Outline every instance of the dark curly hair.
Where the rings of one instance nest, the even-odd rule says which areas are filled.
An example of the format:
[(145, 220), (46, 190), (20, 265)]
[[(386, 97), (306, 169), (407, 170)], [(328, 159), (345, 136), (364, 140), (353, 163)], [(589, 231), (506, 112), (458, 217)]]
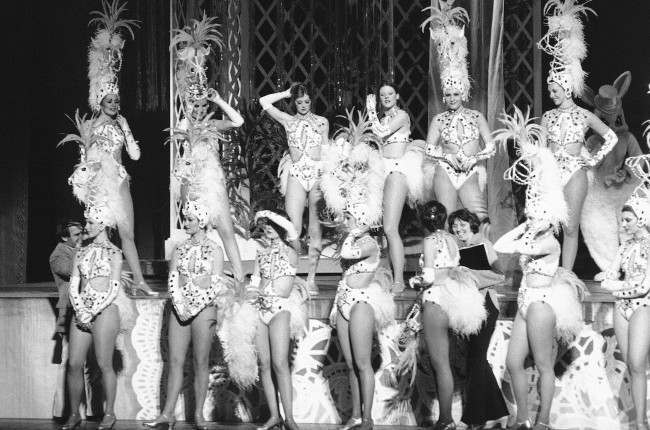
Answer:
[(434, 200), (427, 203), (423, 206), (420, 212), (421, 223), (428, 231), (432, 233), (438, 230), (444, 230), (447, 217), (447, 212), (445, 206), (439, 202)]
[(471, 232), (474, 233), (478, 233), (481, 222), (476, 214), (473, 213), (466, 209), (462, 209), (455, 211), (449, 215), (448, 220), (448, 225), (449, 231), (453, 233), (452, 229), (453, 225), (456, 220), (460, 220), (469, 223)]
[[(283, 242), (289, 246), (292, 246), (287, 240), (287, 231), (283, 228), (274, 222), (270, 218), (262, 217), (256, 220), (258, 221), (253, 221), (251, 225), (250, 232), (251, 238), (258, 240), (264, 237), (264, 227), (267, 225), (271, 227), (278, 235)], [(276, 209), (274, 212), (279, 215), (289, 220), (289, 218), (285, 211)]]

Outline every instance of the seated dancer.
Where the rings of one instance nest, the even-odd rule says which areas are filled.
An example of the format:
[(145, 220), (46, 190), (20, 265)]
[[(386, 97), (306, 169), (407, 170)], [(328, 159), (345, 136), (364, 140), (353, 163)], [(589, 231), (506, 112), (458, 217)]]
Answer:
[[(516, 423), (511, 429), (548, 429), (551, 406), (555, 389), (554, 365), (557, 353), (556, 339), (567, 344), (581, 331), (584, 325), (582, 315), (582, 299), (584, 284), (571, 272), (559, 266), (560, 246), (554, 234), (560, 223), (566, 221), (567, 207), (562, 190), (560, 170), (551, 151), (543, 145), (543, 130), (516, 107), (514, 116), (503, 115), (502, 120), (506, 128), (495, 131), (495, 140), (504, 142), (513, 138), (521, 155), (504, 174), (504, 178), (526, 186), (525, 212), (528, 220), (503, 236), (493, 245), (497, 252), (510, 254), (519, 253), (521, 269), (523, 273), (518, 295), (518, 311), (514, 321), (506, 359), (511, 378), (517, 409)], [(536, 424), (533, 428), (528, 416), (528, 377), (524, 367), (525, 359), (531, 353), (539, 374), (539, 386), (540, 406)]]
[[(298, 260), (298, 250), (292, 247), (297, 241), (298, 234), (293, 224), (281, 215), (264, 209), (255, 215), (255, 229), (251, 236), (263, 242), (262, 248), (258, 250), (251, 285), (259, 290), (259, 295), (255, 303), (259, 313), (255, 342), (264, 392), (270, 412), (270, 419), (258, 430), (266, 430), (278, 428), (299, 429), (292, 416), (293, 390), (289, 365), (290, 351), (290, 339), (303, 336), (307, 323), (307, 307), (305, 301), (309, 296), (303, 285), (295, 282), (303, 280), (295, 277)], [(272, 369), (275, 375), (284, 412), (284, 421), (280, 416), (277, 399), (277, 391), (273, 380)]]
[(86, 223), (87, 245), (78, 250), (74, 258), (69, 288), (70, 301), (74, 311), (74, 317), (70, 328), (67, 373), (67, 384), (71, 415), (60, 430), (70, 430), (81, 426), (81, 418), (79, 410), (85, 386), (84, 377), (84, 365), (89, 350), (92, 344), (102, 376), (105, 400), (104, 416), (97, 429), (102, 430), (110, 429), (115, 425), (116, 419), (114, 407), (116, 398), (117, 378), (113, 365), (113, 357), (117, 336), (121, 329), (126, 329), (127, 324), (134, 316), (132, 306), (121, 285), (122, 253), (109, 239), (109, 230), (115, 227), (117, 223), (116, 215), (105, 202), (97, 202), (87, 207), (85, 213)]
[[(487, 360), (487, 353), (492, 335), (499, 315), (498, 302), (494, 291), (489, 286), (504, 280), (503, 276), (490, 270), (490, 266), (496, 262), (497, 256), (492, 244), (479, 231), (480, 222), (477, 216), (464, 208), (451, 214), (448, 220), (449, 229), (454, 235), (460, 246), (460, 265), (469, 268), (479, 280), (479, 287), (484, 297), (483, 305), (487, 312), (487, 316), (478, 333), (470, 335), (468, 339), (467, 362), (467, 379), (464, 400), (462, 421), (474, 428), (509, 415), (507, 407), (502, 394), (491, 367)], [(463, 251), (477, 251), (469, 253), (464, 259)]]
[[(577, 106), (571, 96), (582, 96), (586, 72), (582, 71), (581, 62), (587, 54), (580, 16), (594, 11), (575, 0), (549, 0), (543, 9), (548, 23), (548, 32), (538, 43), (538, 47), (553, 57), (547, 82), (550, 98), (557, 107), (543, 114), (541, 122), (546, 134), (546, 146), (550, 147), (559, 166), (564, 192), (568, 206), (568, 218), (563, 229), (562, 258), (562, 267), (572, 271), (578, 248), (579, 224), (588, 187), (586, 169), (597, 165), (614, 146), (618, 139), (615, 133), (592, 113)], [(593, 155), (585, 155), (585, 135), (589, 128), (603, 137), (604, 141), (599, 150)]]
[[(224, 194), (220, 214), (213, 224), (219, 234), (232, 267), (236, 281), (243, 281), (244, 277), (240, 255), (235, 236), (228, 195), (225, 191), (225, 179), (219, 159), (219, 141), (223, 131), (240, 127), (244, 121), (240, 113), (222, 99), (216, 90), (207, 86), (206, 59), (213, 48), (212, 45), (223, 46), (215, 17), (208, 18), (205, 13), (200, 21), (193, 19), (190, 26), (174, 30), (175, 34), (170, 43), (170, 49), (176, 53), (176, 79), (177, 90), (181, 97), (184, 115), (177, 125), (175, 131), (188, 132), (189, 136), (183, 138), (182, 134), (174, 134), (183, 148), (183, 159), (188, 160), (194, 158), (195, 151), (201, 159), (210, 159), (210, 169), (223, 178)], [(220, 120), (212, 119), (212, 114), (208, 114), (209, 101), (217, 105), (228, 118)], [(187, 181), (181, 179), (179, 200), (184, 201), (188, 198)], [(201, 139), (194, 139), (195, 143), (191, 143), (191, 135), (201, 134)], [(205, 150), (211, 153), (206, 155)]]
[(122, 163), (122, 148), (124, 147), (132, 160), (139, 160), (141, 152), (125, 118), (120, 113), (120, 101), (118, 75), (122, 65), (122, 50), (124, 43), (121, 32), (128, 31), (133, 38), (133, 27), (138, 25), (134, 20), (120, 19), (119, 15), (125, 10), (123, 6), (118, 8), (115, 2), (111, 4), (104, 0), (103, 5), (104, 13), (92, 12), (99, 17), (91, 19), (90, 24), (97, 23), (97, 29), (91, 41), (88, 55), (89, 99), (89, 104), (95, 116), (90, 131), (92, 137), (89, 144), (85, 149), (85, 162), (79, 165), (69, 180), (75, 189), (75, 194), (85, 206), (90, 204), (85, 189), (95, 187), (111, 188), (110, 207), (117, 217), (117, 228), (125, 258), (134, 276), (133, 295), (139, 292), (151, 296), (157, 296), (144, 280), (134, 239), (134, 221), (133, 204), (129, 184), (129, 177)]
[[(421, 213), (421, 222), (429, 233), (423, 240), (423, 253), (420, 258), (422, 274), (411, 278), (410, 285), (415, 288), (425, 288), (420, 297), (420, 302), (414, 309), (421, 309), (421, 316), (418, 311), (412, 312), (411, 318), (421, 317), (421, 325), (429, 357), (435, 373), (439, 411), (439, 418), (433, 429), (440, 430), (452, 430), (457, 429), (452, 417), (452, 399), (454, 385), (449, 356), (449, 342), (448, 333), (450, 329), (459, 335), (466, 336), (478, 333), (486, 319), (486, 311), (483, 304), (484, 300), (477, 288), (476, 279), (467, 268), (458, 265), (460, 258), (458, 248), (452, 236), (444, 230), (447, 216), (445, 205), (432, 200), (424, 206)], [(406, 348), (404, 354), (415, 354), (418, 348)], [(401, 359), (403, 363), (417, 363), (414, 359)], [(397, 373), (403, 373), (406, 369), (399, 369)], [(468, 391), (475, 387), (467, 386)]]
[(398, 106), (399, 95), (392, 84), (386, 83), (379, 88), (379, 97), (383, 114), (381, 121), (378, 117), (376, 98), (375, 94), (368, 94), (366, 101), (366, 106), (373, 133), (381, 138), (381, 153), (383, 158), (385, 181), (383, 189), (383, 225), (388, 244), (390, 260), (393, 270), (393, 293), (401, 293), (404, 289), (403, 271), (404, 267), (404, 248), (399, 232), (399, 225), (405, 203), (408, 199), (409, 206), (414, 207), (423, 200), (423, 189), (424, 185), (422, 161), (422, 153), (418, 145), (412, 142), (410, 138), (411, 125), (409, 115)]
[[(326, 118), (312, 113), (311, 107), (312, 101), (305, 85), (295, 84), (286, 90), (261, 97), (259, 101), (263, 109), (274, 119), (281, 123), (286, 130), (289, 149), (281, 161), (279, 167), (280, 189), (285, 198), (285, 208), (297, 232), (301, 232), (304, 207), (308, 205), (308, 255), (310, 264), (307, 279), (307, 288), (311, 294), (318, 294), (318, 288), (315, 282), (315, 276), (321, 251), (321, 231), (317, 205), (320, 195), (319, 183), (321, 174), (321, 163), (322, 147), (328, 144), (329, 123)], [(291, 98), (290, 108), (296, 112), (292, 114), (284, 112), (272, 105), (283, 98)]]
[(356, 125), (350, 117), (350, 126), (339, 133), (335, 144), (325, 159), (322, 183), (323, 195), (328, 208), (338, 221), (345, 219), (340, 229), (344, 236), (339, 252), (343, 275), (338, 287), (330, 319), (332, 326), (336, 328), (339, 342), (348, 368), (352, 401), (352, 415), (342, 429), (356, 428), (366, 430), (373, 429), (372, 409), (375, 377), (371, 362), (371, 353), (374, 334), (394, 321), (395, 304), (389, 291), (391, 283), (390, 274), (384, 269), (379, 268), (380, 258), (380, 247), (377, 240), (369, 234), (370, 227), (378, 224), (381, 219), (382, 190), (384, 182), (381, 157), (369, 144), (377, 143), (375, 136), (369, 133), (369, 124), (363, 116)]
[[(486, 170), (483, 161), (495, 154), (495, 149), (487, 122), (481, 112), (467, 108), (462, 104), (468, 100), (470, 86), (467, 67), (467, 40), (464, 34), (464, 29), (469, 20), (466, 10), (460, 7), (451, 8), (446, 2), (436, 2), (436, 6), (429, 7), (431, 15), (422, 26), (430, 25), (430, 35), (437, 49), (443, 100), (448, 109), (434, 117), (429, 127), (427, 138), (426, 154), (437, 162), (433, 185), (436, 197), (446, 208), (448, 213), (455, 212), (458, 200), (466, 208), (477, 215), (483, 223), (487, 220), (488, 214), (485, 190), (486, 180)], [(482, 149), (480, 143), (481, 139), (485, 145)]]
[(631, 376), (632, 397), (636, 411), (635, 428), (639, 430), (650, 430), (647, 419), (647, 383), (646, 374), (648, 354), (650, 347), (650, 296), (650, 236), (647, 231), (650, 214), (650, 178), (649, 174), (650, 160), (647, 155), (629, 158), (626, 162), (633, 172), (642, 181), (623, 207), (621, 213), (621, 244), (609, 270), (601, 274), (602, 287), (611, 291), (616, 298), (614, 318), (614, 327), (618, 345)]

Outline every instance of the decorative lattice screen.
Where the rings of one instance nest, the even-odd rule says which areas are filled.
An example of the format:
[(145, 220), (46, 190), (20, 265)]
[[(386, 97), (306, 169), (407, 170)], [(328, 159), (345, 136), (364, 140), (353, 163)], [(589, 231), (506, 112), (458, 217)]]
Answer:
[(541, 115), (542, 104), (541, 54), (535, 45), (541, 36), (541, 0), (506, 0), (504, 12), (504, 68), (505, 106), (516, 105), (523, 110), (529, 105), (536, 117)]

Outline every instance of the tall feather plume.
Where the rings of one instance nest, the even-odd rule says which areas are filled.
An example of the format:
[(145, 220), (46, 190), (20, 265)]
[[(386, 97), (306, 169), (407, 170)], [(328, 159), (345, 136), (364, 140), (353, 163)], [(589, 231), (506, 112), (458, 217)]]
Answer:
[(217, 17), (207, 17), (206, 13), (204, 12), (201, 20), (192, 19), (191, 24), (181, 29), (172, 29), (173, 36), (170, 42), (170, 47), (179, 50), (191, 45), (194, 49), (204, 48), (210, 48), (212, 43), (221, 49), (224, 47), (222, 35), (218, 29), (220, 26), (217, 22)]
[(93, 118), (88, 119), (87, 113), (81, 116), (77, 108), (74, 119), (67, 115), (66, 116), (73, 124), (76, 127), (78, 134), (69, 133), (62, 140), (58, 142), (57, 147), (69, 142), (74, 142), (79, 145), (80, 157), (82, 162), (85, 161), (85, 156), (88, 150), (94, 141), (92, 130), (93, 126)]
[(126, 2), (120, 6), (119, 0), (114, 0), (111, 2), (104, 0), (102, 2), (102, 11), (93, 11), (89, 14), (95, 17), (90, 20), (88, 25), (97, 24), (98, 30), (105, 30), (110, 34), (119, 34), (122, 30), (126, 30), (130, 34), (132, 39), (134, 39), (134, 35), (133, 28), (140, 28), (139, 21), (132, 19), (121, 19), (120, 15), (126, 11)]
[(496, 130), (492, 133), (492, 137), (495, 142), (502, 144), (504, 149), (507, 149), (507, 141), (511, 139), (514, 140), (517, 149), (519, 153), (524, 154), (535, 152), (535, 147), (538, 147), (543, 140), (544, 131), (542, 127), (535, 123), (536, 118), (530, 118), (530, 106), (528, 106), (525, 115), (515, 104), (513, 113), (511, 116), (504, 111), (499, 118), (504, 127)]
[(119, 0), (108, 1), (104, 0), (102, 4), (102, 11), (92, 11), (90, 16), (96, 16), (89, 21), (89, 25), (97, 24), (96, 30), (89, 47), (88, 54), (89, 103), (93, 111), (98, 111), (100, 102), (105, 95), (119, 92), (118, 81), (118, 75), (122, 65), (122, 50), (124, 46), (123, 32), (127, 32), (134, 38), (133, 28), (139, 28), (138, 20), (124, 19), (120, 17), (126, 10), (126, 3), (119, 5)]
[(573, 95), (580, 96), (584, 90), (584, 82), (587, 74), (582, 68), (581, 62), (586, 58), (587, 52), (583, 29), (584, 25), (582, 19), (586, 17), (591, 13), (596, 14), (593, 9), (585, 6), (590, 0), (549, 0), (544, 7), (544, 14), (547, 20), (548, 31), (537, 44), (540, 49), (553, 57), (551, 64), (551, 74), (567, 73), (570, 78), (570, 84)]

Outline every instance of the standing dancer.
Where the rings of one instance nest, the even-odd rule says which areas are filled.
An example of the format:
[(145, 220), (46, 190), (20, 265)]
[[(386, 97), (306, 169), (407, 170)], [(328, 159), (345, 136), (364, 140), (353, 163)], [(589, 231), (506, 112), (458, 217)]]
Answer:
[[(559, 266), (560, 246), (554, 234), (560, 223), (566, 221), (567, 207), (562, 190), (560, 169), (551, 151), (543, 146), (543, 129), (535, 124), (515, 107), (515, 116), (504, 115), (502, 121), (507, 128), (495, 131), (495, 140), (504, 142), (514, 138), (521, 156), (504, 174), (505, 179), (527, 186), (525, 209), (527, 220), (516, 228), (502, 236), (493, 246), (497, 252), (512, 254), (519, 252), (521, 269), (523, 273), (518, 295), (518, 310), (513, 325), (506, 361), (511, 376), (517, 409), (516, 423), (513, 429), (548, 429), (551, 406), (555, 389), (554, 365), (557, 352), (556, 339), (568, 343), (579, 333), (583, 326), (581, 298), (585, 287), (583, 283), (571, 272)], [(533, 428), (528, 418), (528, 379), (524, 364), (529, 353), (533, 357), (539, 376), (540, 407), (536, 424)]]
[(339, 249), (343, 276), (338, 288), (330, 318), (331, 325), (336, 328), (341, 348), (348, 368), (352, 401), (352, 415), (343, 429), (355, 428), (368, 430), (373, 428), (372, 410), (375, 377), (371, 362), (372, 341), (375, 333), (394, 321), (395, 304), (389, 292), (391, 284), (390, 274), (384, 269), (379, 268), (380, 258), (380, 248), (375, 238), (369, 234), (369, 228), (379, 223), (381, 219), (382, 190), (384, 182), (383, 165), (380, 154), (366, 143), (378, 143), (376, 138), (369, 133), (370, 125), (363, 116), (356, 124), (349, 115), (350, 125), (339, 134), (335, 145), (328, 153), (324, 161), (324, 171), (321, 185), (326, 204), (338, 220), (344, 219), (344, 225), (340, 228), (345, 237)]
[(621, 242), (616, 256), (609, 270), (604, 273), (602, 287), (611, 291), (616, 298), (616, 310), (614, 314), (614, 327), (617, 341), (630, 374), (633, 400), (636, 412), (636, 429), (648, 430), (647, 413), (647, 383), (646, 374), (648, 354), (650, 347), (650, 300), (648, 296), (650, 288), (650, 237), (647, 230), (650, 214), (650, 178), (649, 174), (650, 160), (647, 155), (627, 158), (626, 163), (635, 175), (642, 181), (622, 208), (621, 219)]
[[(315, 282), (315, 277), (321, 250), (321, 231), (316, 202), (320, 199), (321, 153), (322, 146), (328, 144), (329, 123), (326, 118), (314, 114), (311, 110), (312, 101), (306, 87), (301, 84), (294, 84), (288, 90), (261, 97), (259, 101), (263, 109), (273, 118), (283, 125), (287, 134), (289, 152), (284, 156), (279, 165), (280, 191), (285, 197), (285, 209), (297, 232), (301, 232), (304, 207), (308, 205), (308, 253), (310, 266), (307, 278), (307, 288), (311, 294), (318, 294), (318, 288)], [(290, 106), (296, 113), (291, 115), (276, 108), (273, 103), (285, 98), (291, 98)]]
[[(240, 114), (220, 97), (216, 90), (207, 86), (206, 59), (212, 49), (223, 46), (215, 16), (209, 18), (204, 14), (200, 21), (193, 19), (190, 26), (175, 30), (169, 48), (176, 51), (176, 81), (177, 89), (181, 96), (185, 115), (179, 122), (175, 130), (191, 134), (207, 132), (204, 136), (206, 140), (198, 140), (196, 147), (192, 146), (189, 139), (182, 139), (182, 134), (175, 134), (182, 140), (183, 158), (190, 158), (196, 149), (202, 159), (210, 159), (214, 169), (218, 170), (223, 182), (219, 187), (224, 187), (224, 194), (221, 203), (222, 207), (212, 225), (218, 231), (237, 281), (243, 281), (244, 277), (240, 255), (235, 236), (228, 195), (225, 191), (225, 177), (219, 161), (219, 140), (223, 131), (241, 126), (244, 121)], [(228, 118), (221, 120), (213, 120), (208, 112), (209, 108), (209, 101), (214, 102)], [(181, 188), (176, 197), (182, 201), (187, 199), (187, 181), (181, 181)], [(207, 141), (207, 153), (204, 153)]]
[[(117, 214), (117, 227), (124, 255), (134, 277), (133, 293), (140, 292), (150, 296), (157, 296), (144, 280), (134, 239), (134, 223), (133, 204), (129, 184), (129, 177), (121, 161), (123, 146), (132, 160), (139, 160), (141, 152), (137, 142), (134, 138), (126, 119), (120, 115), (120, 101), (118, 75), (122, 65), (122, 51), (124, 44), (121, 32), (126, 31), (133, 37), (133, 27), (139, 26), (135, 20), (120, 19), (120, 15), (126, 10), (124, 5), (118, 6), (118, 0), (110, 2), (103, 0), (103, 12), (95, 11), (90, 14), (97, 16), (89, 22), (97, 24), (97, 29), (91, 41), (88, 54), (88, 75), (90, 83), (89, 94), (89, 104), (95, 116), (92, 128), (93, 139), (86, 153), (87, 161), (93, 163), (96, 169), (92, 183), (107, 181), (114, 182), (118, 192), (108, 204), (112, 206), (119, 206), (119, 210), (111, 209)], [(80, 199), (86, 206), (90, 202)]]
[(366, 101), (366, 106), (373, 133), (381, 138), (381, 153), (383, 158), (385, 179), (383, 201), (383, 225), (388, 244), (394, 282), (391, 290), (395, 293), (401, 293), (404, 289), (403, 271), (404, 267), (404, 247), (399, 232), (399, 224), (407, 197), (409, 205), (413, 207), (423, 200), (423, 189), (424, 185), (422, 161), (422, 153), (417, 146), (412, 144), (410, 137), (410, 119), (408, 114), (397, 106), (399, 95), (392, 84), (385, 83), (379, 89), (379, 96), (383, 113), (381, 120), (377, 117), (377, 106), (375, 94), (368, 94)]
[[(487, 202), (485, 193), (486, 177), (486, 169), (482, 161), (494, 155), (495, 149), (487, 122), (481, 112), (467, 108), (462, 104), (468, 100), (470, 86), (467, 67), (467, 40), (464, 34), (464, 25), (470, 21), (466, 10), (460, 7), (451, 8), (446, 2), (436, 2), (437, 6), (428, 7), (432, 14), (422, 25), (422, 30), (428, 23), (430, 30), (430, 36), (436, 45), (443, 99), (448, 109), (434, 117), (429, 127), (427, 138), (426, 154), (437, 162), (433, 185), (436, 197), (446, 208), (448, 213), (455, 212), (458, 201), (466, 208), (477, 215), (482, 222), (486, 222), (488, 217)], [(485, 145), (482, 149), (480, 143), (481, 139)]]
[[(543, 114), (541, 124), (546, 130), (546, 143), (551, 149), (560, 168), (563, 188), (568, 206), (568, 219), (563, 229), (564, 237), (562, 247), (562, 266), (568, 270), (572, 270), (578, 249), (579, 226), (583, 205), (588, 188), (587, 176), (585, 169), (596, 166), (614, 146), (618, 139), (615, 133), (592, 113), (577, 106), (571, 96), (579, 96), (583, 94), (585, 73), (581, 65), (586, 53), (581, 16), (595, 11), (581, 4), (579, 0), (549, 0), (544, 7), (549, 32), (538, 42), (538, 47), (553, 57), (547, 82), (550, 98), (557, 107)], [(603, 137), (604, 143), (594, 155), (583, 156), (585, 134), (589, 128)]]
[[(302, 336), (307, 325), (307, 308), (305, 303), (308, 293), (303, 296), (296, 274), (298, 259), (298, 251), (291, 246), (297, 242), (298, 234), (293, 224), (281, 215), (264, 209), (255, 215), (256, 227), (252, 235), (257, 239), (263, 239), (263, 246), (258, 252), (251, 285), (258, 289), (260, 293), (255, 303), (259, 313), (256, 336), (256, 347), (264, 392), (271, 415), (269, 419), (259, 430), (267, 430), (284, 427), (290, 430), (299, 429), (293, 418), (293, 390), (289, 365), (290, 351), (290, 339)], [(275, 374), (284, 412), (284, 421), (280, 417), (277, 399), (277, 391), (273, 380), (272, 369)]]
[(170, 357), (166, 401), (160, 416), (153, 421), (145, 423), (146, 427), (155, 428), (166, 424), (171, 429), (175, 423), (174, 412), (178, 396), (182, 388), (184, 364), (190, 342), (193, 348), (194, 384), (194, 391), (196, 403), (195, 416), (196, 428), (205, 429), (207, 425), (203, 416), (203, 407), (207, 393), (209, 378), (209, 358), (213, 336), (213, 325), (217, 318), (217, 302), (221, 297), (229, 295), (229, 288), (223, 276), (223, 252), (219, 245), (207, 237), (206, 230), (211, 218), (212, 208), (220, 203), (213, 200), (215, 196), (204, 195), (201, 199), (187, 201), (183, 207), (185, 230), (189, 236), (187, 240), (177, 246), (171, 259), (168, 285), (173, 308), (168, 321), (169, 328), (168, 337)]
[(84, 389), (84, 365), (89, 349), (93, 345), (98, 365), (101, 371), (105, 398), (105, 414), (97, 429), (102, 430), (112, 429), (116, 421), (114, 408), (117, 385), (117, 378), (113, 365), (113, 356), (117, 336), (120, 330), (133, 315), (132, 306), (121, 286), (122, 252), (109, 241), (109, 230), (115, 227), (117, 220), (114, 213), (104, 203), (97, 201), (87, 207), (85, 212), (87, 239), (91, 242), (77, 252), (73, 263), (69, 289), (70, 299), (74, 312), (74, 317), (70, 329), (67, 381), (71, 415), (60, 430), (71, 430), (82, 425), (79, 410)]

